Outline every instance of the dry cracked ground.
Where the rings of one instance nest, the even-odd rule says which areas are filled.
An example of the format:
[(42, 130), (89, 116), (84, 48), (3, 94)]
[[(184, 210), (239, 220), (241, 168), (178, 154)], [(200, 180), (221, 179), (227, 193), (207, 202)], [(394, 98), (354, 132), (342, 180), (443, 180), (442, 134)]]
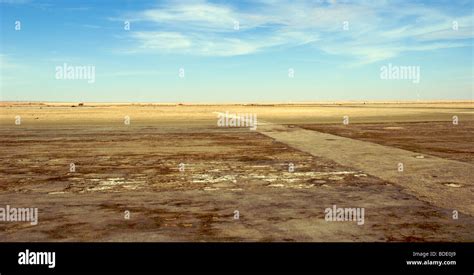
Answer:
[[(370, 174), (371, 170), (351, 165), (327, 154), (319, 155), (293, 144), (298, 140), (298, 130), (332, 135), (384, 146), (388, 150), (399, 148), (428, 159), (432, 156), (468, 167), (467, 174), (472, 173), (473, 157), (473, 138), (472, 103), (441, 106), (335, 106), (218, 106), (104, 105), (77, 107), (41, 104), (19, 105), (4, 103), (0, 108), (0, 207), (38, 207), (39, 219), (37, 226), (26, 222), (0, 222), (0, 241), (318, 241), (374, 241), (378, 242), (397, 241), (453, 241), (474, 242), (474, 218), (469, 207), (460, 208), (458, 219), (453, 219), (453, 209), (424, 193), (386, 177)], [(293, 133), (288, 142), (275, 131), (217, 127), (215, 111), (255, 113), (269, 125), (276, 124)], [(365, 208), (364, 225), (352, 221), (326, 221), (324, 210), (334, 206)], [(468, 183), (457, 185), (455, 174), (453, 184), (439, 195), (449, 201), (452, 193), (473, 201), (473, 187)], [(341, 123), (342, 116), (347, 114), (352, 118), (350, 128)], [(451, 119), (454, 114), (460, 117), (459, 127), (452, 127)], [(336, 146), (330, 149), (337, 156), (345, 152)], [(22, 119), (20, 126), (13, 124), (17, 115)], [(130, 125), (124, 124), (124, 116), (130, 116)]]

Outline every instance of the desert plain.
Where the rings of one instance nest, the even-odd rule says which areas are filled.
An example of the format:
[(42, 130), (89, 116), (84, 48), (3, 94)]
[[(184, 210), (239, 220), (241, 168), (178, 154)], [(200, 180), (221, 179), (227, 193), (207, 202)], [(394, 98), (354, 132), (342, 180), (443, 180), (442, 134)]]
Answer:
[[(35, 226), (27, 222), (0, 222), (0, 241), (113, 241), (164, 242), (173, 241), (262, 242), (293, 241), (316, 242), (470, 242), (474, 241), (474, 108), (473, 101), (355, 102), (335, 102), (271, 104), (153, 104), (10, 102), (0, 102), (0, 206), (38, 207), (38, 222)], [(348, 221), (326, 221), (324, 209), (335, 206), (365, 208), (364, 224)], [(218, 127), (216, 113), (257, 114), (257, 127), (254, 131), (245, 127)]]

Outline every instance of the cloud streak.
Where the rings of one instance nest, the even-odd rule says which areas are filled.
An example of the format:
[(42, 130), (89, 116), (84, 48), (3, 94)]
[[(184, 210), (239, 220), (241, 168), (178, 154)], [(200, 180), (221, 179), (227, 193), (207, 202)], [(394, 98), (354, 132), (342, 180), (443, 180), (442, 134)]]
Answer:
[[(422, 4), (398, 1), (359, 1), (355, 3), (344, 1), (295, 1), (291, 3), (284, 1), (257, 1), (250, 10), (228, 4), (219, 4), (202, 1), (179, 3), (171, 1), (152, 8), (127, 15), (137, 27), (129, 34), (135, 43), (127, 52), (148, 52), (184, 54), (207, 56), (230, 56), (251, 54), (265, 51), (270, 48), (287, 47), (306, 45), (333, 55), (347, 56), (355, 64), (367, 64), (391, 58), (408, 51), (420, 51), (469, 46), (474, 36), (472, 31), (473, 23), (472, 14), (451, 14), (435, 6), (428, 7)], [(460, 26), (457, 30), (452, 29), (454, 20)], [(236, 21), (239, 28), (235, 29)]]

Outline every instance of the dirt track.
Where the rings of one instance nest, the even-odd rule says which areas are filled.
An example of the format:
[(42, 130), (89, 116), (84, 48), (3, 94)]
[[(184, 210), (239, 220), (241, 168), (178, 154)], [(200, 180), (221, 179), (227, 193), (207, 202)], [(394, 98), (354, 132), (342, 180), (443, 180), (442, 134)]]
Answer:
[(474, 217), (474, 205), (472, 201), (474, 190), (473, 179), (474, 164), (444, 159), (434, 156), (381, 145), (375, 143), (357, 140), (319, 132), (301, 129), (297, 127), (289, 128), (279, 125), (267, 126), (261, 132), (294, 148), (335, 161), (340, 164), (358, 169), (369, 174), (401, 186), (409, 193), (414, 195), (418, 198), (434, 205), (463, 212)]

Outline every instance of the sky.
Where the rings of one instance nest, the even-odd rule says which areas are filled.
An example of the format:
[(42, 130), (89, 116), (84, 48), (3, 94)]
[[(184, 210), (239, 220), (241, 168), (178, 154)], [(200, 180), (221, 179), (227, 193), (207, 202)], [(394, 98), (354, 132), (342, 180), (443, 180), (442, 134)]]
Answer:
[[(279, 1), (269, 0), (247, 1), (194, 1), (70, 0), (66, 1), (0, 0), (0, 101), (164, 102), (293, 102), (335, 100), (398, 100), (473, 99), (474, 75), (473, 63), (474, 13), (472, 0), (426, 1), (364, 1)], [(380, 71), (389, 67), (393, 69), (418, 68), (418, 82), (413, 81), (414, 75), (382, 77)], [(80, 67), (94, 69), (94, 78), (73, 74), (71, 80), (57, 74), (65, 65), (67, 71)]]

